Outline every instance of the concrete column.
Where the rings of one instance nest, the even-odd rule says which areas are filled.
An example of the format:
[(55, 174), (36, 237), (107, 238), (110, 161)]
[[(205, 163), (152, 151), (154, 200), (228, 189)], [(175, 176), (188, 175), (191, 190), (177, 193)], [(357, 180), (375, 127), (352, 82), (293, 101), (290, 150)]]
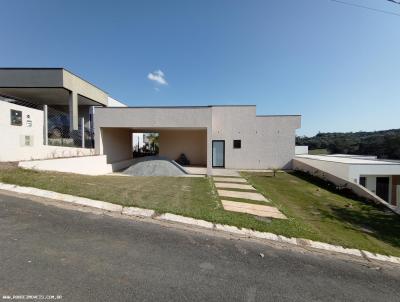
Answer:
[(83, 116), (81, 119), (81, 140), (82, 138), (81, 147), (84, 148), (85, 148), (85, 121)]
[(44, 145), (48, 145), (48, 106), (46, 105), (44, 105), (43, 108), (44, 117), (43, 122), (43, 143)]
[(78, 130), (78, 96), (76, 92), (72, 91), (70, 91), (69, 94), (69, 111), (70, 127), (70, 131), (77, 130)]
[(207, 127), (207, 174), (208, 176), (212, 175), (212, 131), (211, 127)]

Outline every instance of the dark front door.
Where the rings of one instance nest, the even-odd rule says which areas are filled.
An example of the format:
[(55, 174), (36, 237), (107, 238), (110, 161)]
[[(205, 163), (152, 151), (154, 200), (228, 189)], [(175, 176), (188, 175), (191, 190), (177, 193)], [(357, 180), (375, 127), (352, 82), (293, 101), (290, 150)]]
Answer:
[(213, 140), (212, 143), (212, 167), (222, 168), (225, 167), (225, 141), (223, 140)]
[(383, 199), (383, 200), (388, 201), (389, 197), (389, 177), (377, 177), (376, 180), (376, 195)]

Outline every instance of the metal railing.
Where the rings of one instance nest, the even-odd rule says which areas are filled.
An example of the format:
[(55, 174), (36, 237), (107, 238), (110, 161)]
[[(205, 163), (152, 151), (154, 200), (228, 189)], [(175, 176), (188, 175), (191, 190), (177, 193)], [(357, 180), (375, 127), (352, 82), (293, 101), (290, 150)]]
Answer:
[[(43, 136), (43, 143), (46, 145), (85, 148), (94, 148), (94, 136), (93, 125), (90, 112), (85, 116), (89, 116), (86, 121), (83, 117), (79, 117), (78, 130), (71, 130), (68, 106), (45, 105), (32, 103), (32, 102), (19, 98), (2, 94), (0, 94), (0, 101), (11, 103), (17, 105), (40, 110), (43, 110), (44, 114)], [(91, 110), (86, 107), (85, 110)]]
[(62, 109), (51, 106), (47, 106), (47, 122), (48, 144), (55, 146), (75, 147), (88, 148), (93, 148), (94, 144), (93, 133), (90, 120), (86, 121), (83, 117), (80, 118), (78, 124), (78, 130), (71, 130), (70, 123), (69, 113), (62, 110)]

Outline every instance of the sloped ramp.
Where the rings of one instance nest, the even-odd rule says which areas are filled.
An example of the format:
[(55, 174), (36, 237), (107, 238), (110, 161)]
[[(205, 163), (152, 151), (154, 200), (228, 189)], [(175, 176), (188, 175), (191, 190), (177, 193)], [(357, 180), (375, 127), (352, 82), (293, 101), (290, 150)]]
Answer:
[(165, 157), (159, 156), (149, 156), (145, 157), (134, 159), (133, 164), (129, 167), (120, 173), (133, 176), (184, 176), (188, 173), (179, 165), (175, 162)]

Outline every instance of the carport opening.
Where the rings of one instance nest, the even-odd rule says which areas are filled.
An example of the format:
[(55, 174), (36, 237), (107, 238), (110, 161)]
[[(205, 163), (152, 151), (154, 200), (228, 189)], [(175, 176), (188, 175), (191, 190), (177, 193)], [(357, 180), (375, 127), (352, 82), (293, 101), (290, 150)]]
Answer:
[(189, 167), (206, 167), (207, 161), (207, 133), (206, 129), (157, 128), (146, 132), (146, 129), (133, 129), (132, 138), (132, 149), (133, 159), (150, 156), (157, 156), (175, 161), (182, 166)]
[(148, 129), (138, 128), (114, 128), (106, 127), (101, 129), (102, 154), (107, 155), (107, 163), (112, 164), (121, 163), (121, 169), (123, 169), (122, 164), (129, 163), (133, 158), (133, 163), (158, 157), (165, 160), (174, 161), (184, 167), (198, 167), (205, 168), (207, 165), (207, 130), (199, 128), (194, 129), (188, 128), (152, 128)]
[(132, 136), (133, 158), (136, 158), (150, 156), (157, 156), (159, 153), (159, 133), (153, 132), (149, 133), (133, 133)]

